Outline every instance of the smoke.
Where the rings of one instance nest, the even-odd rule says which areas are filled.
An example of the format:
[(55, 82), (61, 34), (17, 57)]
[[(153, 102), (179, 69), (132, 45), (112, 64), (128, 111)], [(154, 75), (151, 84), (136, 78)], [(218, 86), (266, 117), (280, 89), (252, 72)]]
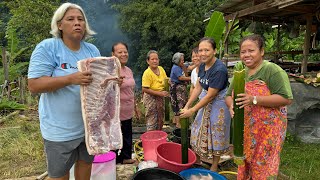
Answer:
[(118, 19), (119, 15), (116, 11), (111, 8), (111, 2), (108, 0), (93, 0), (89, 1), (85, 0), (73, 0), (69, 2), (71, 2), (80, 5), (84, 10), (88, 19), (89, 24), (93, 30), (97, 33), (94, 37), (95, 39), (94, 43), (100, 51), (102, 56), (111, 56), (111, 49), (113, 44), (117, 42), (121, 41), (125, 42), (129, 44), (127, 36), (120, 30), (118, 23)]
[[(91, 27), (97, 34), (94, 36), (95, 40), (92, 44), (95, 44), (100, 51), (102, 56), (111, 56), (111, 49), (113, 44), (120, 41), (127, 43), (129, 47), (129, 54), (134, 54), (131, 49), (131, 44), (128, 38), (121, 30), (118, 23), (119, 17), (119, 13), (110, 7), (112, 4), (110, 0), (70, 0), (70, 2), (80, 5), (84, 10), (88, 20), (88, 22)], [(141, 77), (135, 76), (135, 74), (140, 74), (133, 72), (137, 87), (139, 90), (141, 87)], [(134, 64), (134, 60), (130, 58), (131, 56), (129, 55), (128, 67), (132, 68)]]

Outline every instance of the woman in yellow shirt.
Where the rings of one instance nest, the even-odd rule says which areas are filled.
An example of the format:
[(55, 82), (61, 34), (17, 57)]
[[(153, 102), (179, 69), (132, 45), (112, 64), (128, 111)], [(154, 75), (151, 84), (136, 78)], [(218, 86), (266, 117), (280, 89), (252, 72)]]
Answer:
[(147, 127), (147, 131), (154, 130), (162, 130), (164, 115), (164, 97), (170, 96), (169, 95), (168, 91), (164, 91), (164, 81), (167, 77), (166, 73), (163, 68), (159, 64), (159, 59), (157, 51), (151, 49), (147, 54), (147, 62), (149, 66), (144, 72), (142, 78), (142, 83), (143, 101), (145, 108), (145, 115)]

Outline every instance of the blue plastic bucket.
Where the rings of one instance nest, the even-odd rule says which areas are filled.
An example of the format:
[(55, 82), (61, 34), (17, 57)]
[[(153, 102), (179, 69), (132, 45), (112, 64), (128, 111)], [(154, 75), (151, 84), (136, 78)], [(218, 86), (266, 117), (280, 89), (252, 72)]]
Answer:
[(189, 180), (192, 175), (199, 176), (208, 176), (210, 174), (213, 178), (215, 180), (228, 180), (225, 177), (217, 173), (206, 169), (198, 168), (192, 168), (190, 169), (184, 170), (179, 173), (179, 174), (187, 180)]

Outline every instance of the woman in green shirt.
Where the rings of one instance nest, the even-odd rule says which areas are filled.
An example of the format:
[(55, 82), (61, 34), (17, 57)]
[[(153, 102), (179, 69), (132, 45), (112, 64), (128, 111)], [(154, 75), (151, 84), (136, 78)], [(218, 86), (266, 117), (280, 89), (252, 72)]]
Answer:
[[(244, 38), (240, 43), (240, 57), (244, 66), (246, 74), (245, 83), (245, 93), (238, 95), (235, 100), (237, 105), (244, 109), (244, 144), (245, 164), (238, 167), (238, 179), (276, 179), (277, 177), (280, 160), (280, 154), (285, 137), (287, 125), (287, 116), (286, 105), (291, 104), (293, 98), (288, 77), (285, 71), (276, 64), (263, 60), (264, 51), (263, 44), (263, 39), (258, 35), (252, 35)], [(232, 94), (234, 81), (232, 81), (227, 93), (226, 101), (232, 117), (234, 115), (233, 106), (233, 99)]]

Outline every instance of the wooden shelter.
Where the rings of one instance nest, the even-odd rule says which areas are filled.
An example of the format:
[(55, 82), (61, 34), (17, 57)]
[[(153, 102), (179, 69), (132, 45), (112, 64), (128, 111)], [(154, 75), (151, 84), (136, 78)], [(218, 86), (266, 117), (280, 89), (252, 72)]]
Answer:
[[(224, 13), (224, 18), (227, 23), (233, 23), (235, 19), (246, 19), (261, 22), (268, 22), (280, 25), (285, 22), (286, 23), (292, 23), (297, 22), (301, 25), (306, 25), (306, 30), (303, 49), (303, 59), (301, 65), (301, 73), (307, 72), (307, 65), (311, 42), (310, 44), (311, 33), (312, 34), (312, 27), (315, 27), (313, 31), (317, 31), (318, 28), (320, 28), (320, 0), (226, 0), (226, 2), (215, 9), (216, 10)], [(226, 30), (226, 40), (230, 31), (231, 30)], [(278, 41), (280, 41), (280, 37), (278, 35)]]

